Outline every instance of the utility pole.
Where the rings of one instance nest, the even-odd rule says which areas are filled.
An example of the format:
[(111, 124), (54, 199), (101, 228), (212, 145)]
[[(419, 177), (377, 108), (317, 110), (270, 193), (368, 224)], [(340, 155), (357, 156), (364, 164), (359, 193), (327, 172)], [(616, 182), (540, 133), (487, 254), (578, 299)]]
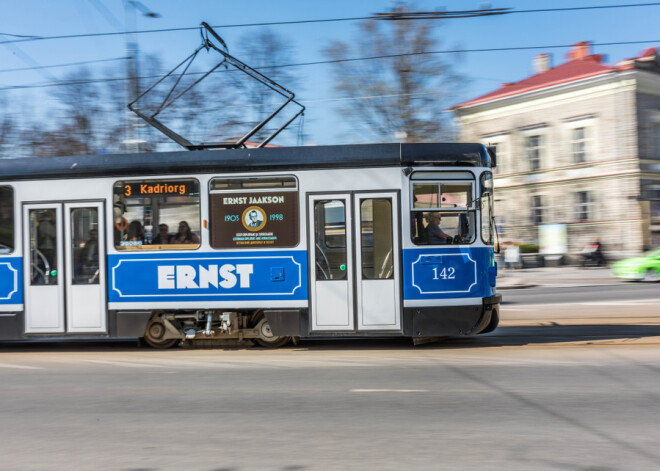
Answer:
[[(145, 5), (136, 0), (124, 0), (127, 60), (126, 66), (127, 80), (126, 92), (127, 98), (126, 102), (129, 103), (138, 96), (140, 90), (139, 81), (139, 55), (137, 36), (137, 17), (136, 12), (138, 11), (144, 16), (150, 18), (160, 18), (161, 15), (148, 9)], [(127, 118), (125, 122), (125, 150), (129, 153), (135, 153), (140, 152), (140, 144), (144, 142), (140, 138), (138, 117), (127, 109)]]

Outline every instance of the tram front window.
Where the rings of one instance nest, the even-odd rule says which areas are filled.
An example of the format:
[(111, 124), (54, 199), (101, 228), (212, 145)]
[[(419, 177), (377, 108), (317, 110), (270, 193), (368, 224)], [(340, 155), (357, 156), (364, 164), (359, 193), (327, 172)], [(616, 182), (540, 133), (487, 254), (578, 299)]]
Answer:
[(413, 236), (413, 241), (418, 245), (451, 245), (470, 244), (474, 242), (475, 238), (475, 215), (474, 211), (464, 212), (449, 212), (421, 211), (412, 213), (411, 224), (411, 232)]
[(455, 178), (455, 180), (443, 181), (413, 181), (412, 185), (410, 223), (412, 239), (416, 245), (452, 245), (473, 244), (476, 239), (476, 210), (473, 197), (473, 175), (468, 172), (451, 172), (439, 178)]

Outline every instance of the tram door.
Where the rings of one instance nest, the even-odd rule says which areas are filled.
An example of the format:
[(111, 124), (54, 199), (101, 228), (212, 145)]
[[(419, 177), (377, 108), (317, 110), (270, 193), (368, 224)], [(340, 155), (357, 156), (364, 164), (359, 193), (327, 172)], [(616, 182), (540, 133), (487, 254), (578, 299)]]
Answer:
[(102, 222), (102, 203), (88, 202), (29, 204), (24, 206), (24, 246), (26, 251), (24, 259), (25, 289), (25, 332), (50, 334), (77, 333), (101, 333), (107, 331), (105, 299), (105, 252)]
[(401, 329), (398, 211), (397, 195), (390, 192), (380, 193), (313, 195), (309, 197), (310, 242), (314, 244), (309, 251), (312, 331), (389, 331)]

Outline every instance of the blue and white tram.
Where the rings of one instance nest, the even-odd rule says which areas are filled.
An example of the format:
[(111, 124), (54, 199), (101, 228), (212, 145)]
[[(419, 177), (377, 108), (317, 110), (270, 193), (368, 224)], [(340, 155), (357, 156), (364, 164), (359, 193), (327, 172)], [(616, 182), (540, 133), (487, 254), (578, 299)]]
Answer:
[(500, 296), (496, 294), (494, 243), (492, 168), (495, 154), (480, 144), (380, 144), (366, 145), (244, 149), (32, 159), (0, 159), (0, 339), (69, 338), (144, 338), (150, 346), (166, 348), (181, 342), (229, 342), (281, 347), (292, 338), (391, 336), (418, 338), (479, 334), (497, 327)]

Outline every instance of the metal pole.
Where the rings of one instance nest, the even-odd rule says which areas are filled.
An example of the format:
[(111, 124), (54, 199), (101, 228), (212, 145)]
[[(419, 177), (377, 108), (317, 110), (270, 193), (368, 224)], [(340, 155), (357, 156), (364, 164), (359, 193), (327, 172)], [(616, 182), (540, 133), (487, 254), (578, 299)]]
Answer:
[[(126, 37), (127, 71), (127, 85), (126, 90), (127, 98), (126, 103), (132, 102), (140, 94), (139, 77), (139, 51), (136, 33), (129, 34), (129, 31), (137, 31), (137, 16), (136, 11), (139, 10), (145, 16), (151, 18), (158, 18), (162, 15), (151, 11), (140, 2), (135, 0), (124, 0)], [(140, 124), (138, 116), (127, 109), (128, 116), (126, 122), (125, 150), (129, 153), (136, 153), (140, 152), (140, 144), (141, 142), (139, 128)]]

